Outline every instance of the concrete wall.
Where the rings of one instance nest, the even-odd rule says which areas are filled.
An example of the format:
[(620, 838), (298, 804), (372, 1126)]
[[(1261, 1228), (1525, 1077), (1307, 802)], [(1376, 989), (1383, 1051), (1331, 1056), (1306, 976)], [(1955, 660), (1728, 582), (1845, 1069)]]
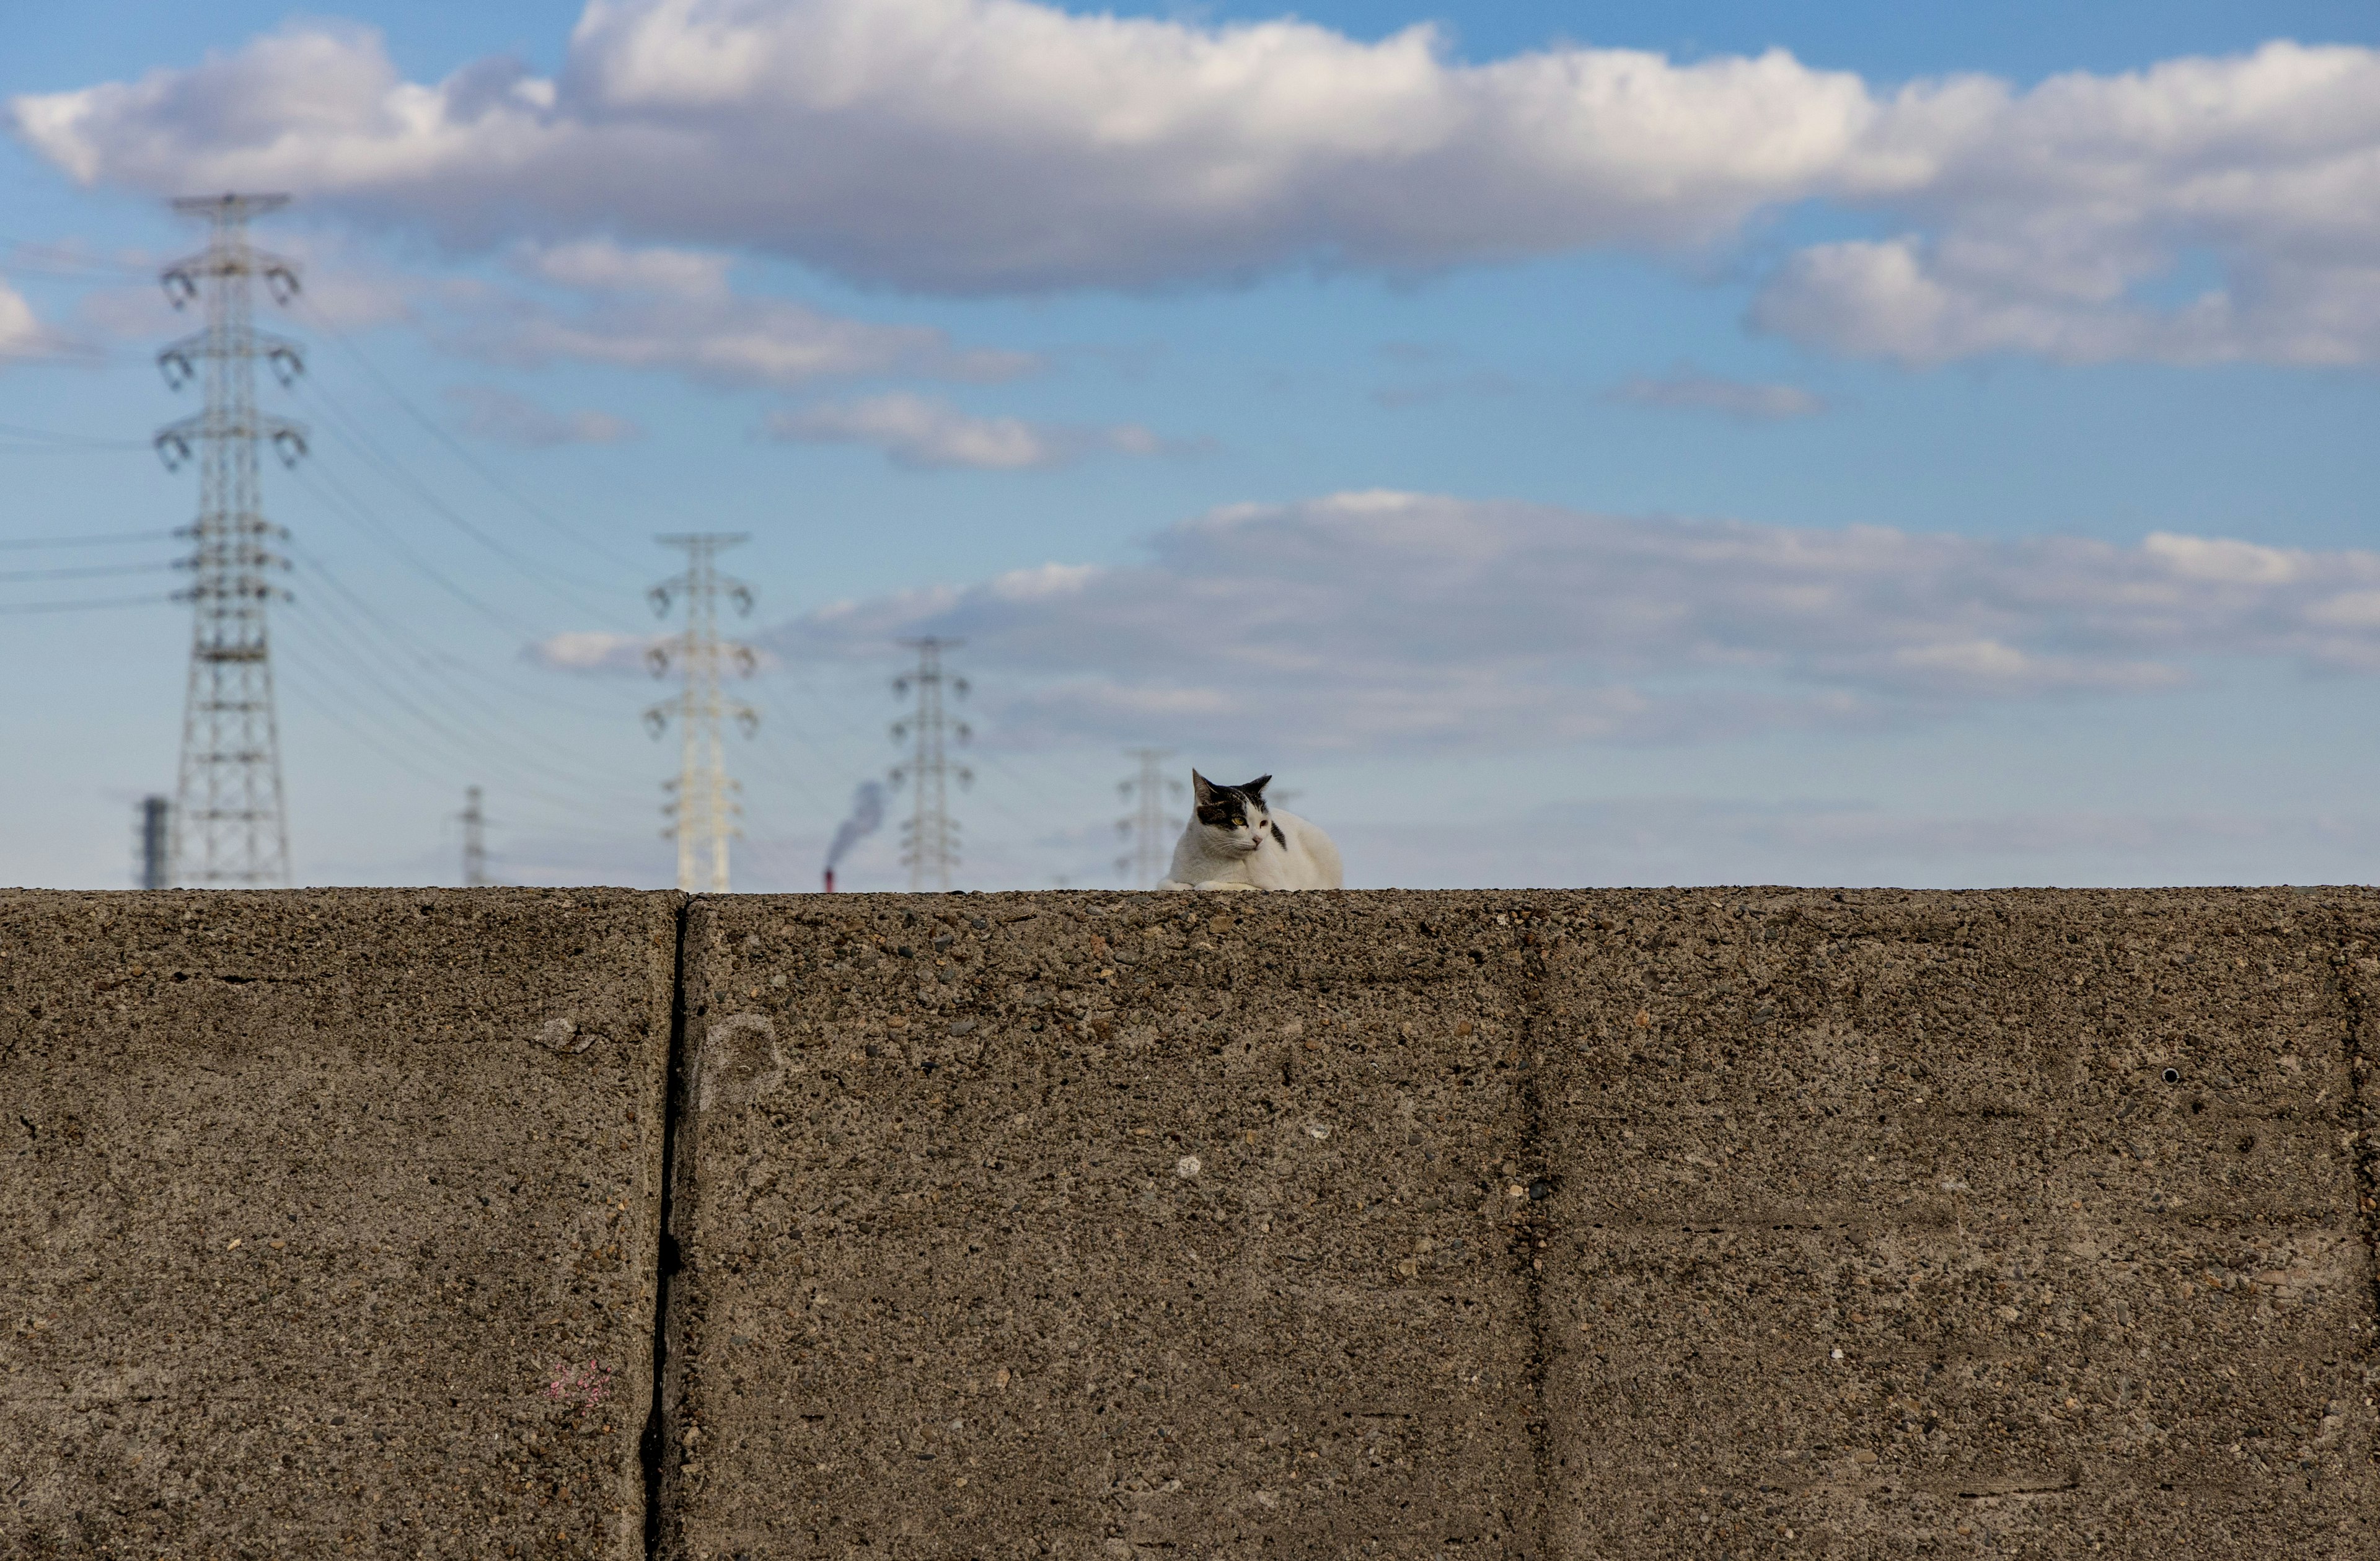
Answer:
[(679, 897), (586, 893), (0, 896), (0, 1128), (12, 1131), (0, 1277), (0, 1546), (37, 1554), (292, 1554), (1120, 1556), (2307, 1555), (2380, 1554), (2374, 1085), (2364, 1061), (2380, 987), (2380, 898), (2356, 891), (1935, 894), (1716, 889), (1663, 893)]
[(643, 1555), (645, 1491), (637, 1448), (650, 1403), (653, 1279), (677, 913), (674, 895), (500, 893), (0, 894), (0, 1555), (37, 1556)]

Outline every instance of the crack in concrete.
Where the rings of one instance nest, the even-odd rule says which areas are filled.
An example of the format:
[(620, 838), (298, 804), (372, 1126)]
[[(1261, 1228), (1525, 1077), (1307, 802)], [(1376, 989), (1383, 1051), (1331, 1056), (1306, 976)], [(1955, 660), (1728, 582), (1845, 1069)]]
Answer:
[(662, 1520), (661, 1489), (665, 1445), (663, 1406), (668, 1354), (670, 1280), (682, 1265), (674, 1231), (676, 1137), (686, 1097), (687, 975), (687, 927), (695, 902), (691, 896), (680, 902), (675, 920), (671, 1023), (667, 1059), (662, 1147), (662, 1170), (653, 1266), (655, 1292), (652, 1313), (651, 1387), (648, 1418), (638, 1444), (645, 1500), (643, 1532), (644, 1553), (649, 1561), (660, 1554)]
[(1516, 994), (1523, 1024), (1520, 1061), (1527, 1072), (1517, 1092), (1522, 1106), (1524, 1157), (1518, 1161), (1529, 1194), (1520, 1215), (1519, 1274), (1531, 1336), (1526, 1429), (1535, 1474), (1531, 1488), (1534, 1509), (1527, 1516), (1536, 1541), (1530, 1555), (1546, 1557), (1555, 1555), (1551, 1495), (1556, 1481), (1548, 1387), (1550, 1349), (1541, 1252), (1548, 1251), (1554, 1223), (1542, 1206), (1559, 1188), (1547, 1179), (1546, 1125), (1543, 1083), (1551, 1025), (1546, 992), (1549, 982), (1545, 923), (1517, 914), (1512, 939), (1524, 954), (1522, 990)]

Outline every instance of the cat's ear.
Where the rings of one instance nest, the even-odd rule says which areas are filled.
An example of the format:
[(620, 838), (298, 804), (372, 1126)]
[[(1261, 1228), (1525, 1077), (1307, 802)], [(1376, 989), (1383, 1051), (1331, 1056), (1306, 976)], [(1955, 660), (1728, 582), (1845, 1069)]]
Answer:
[(1195, 803), (1201, 807), (1208, 805), (1214, 801), (1216, 791), (1213, 785), (1194, 768), (1192, 774)]
[(1261, 803), (1263, 791), (1272, 779), (1271, 774), (1266, 774), (1249, 782), (1244, 784), (1236, 789), (1254, 800)]

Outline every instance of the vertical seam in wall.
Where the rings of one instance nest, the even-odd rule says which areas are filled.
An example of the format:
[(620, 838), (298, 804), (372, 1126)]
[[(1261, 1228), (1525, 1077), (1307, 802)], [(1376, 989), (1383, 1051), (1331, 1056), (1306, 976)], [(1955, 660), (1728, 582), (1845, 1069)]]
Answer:
[[(1541, 1252), (1548, 1250), (1555, 1221), (1548, 1211), (1553, 1199), (1530, 1199), (1524, 1206), (1521, 1278), (1530, 1337), (1525, 1408), (1532, 1464), (1531, 1557), (1550, 1557), (1553, 1486), (1550, 1407), (1548, 1400), (1549, 1343)], [(1524, 1185), (1532, 1187), (1541, 1179), (1549, 1180), (1542, 1092), (1546, 1056), (1548, 969), (1544, 945), (1524, 941), (1541, 932), (1524, 922), (1517, 926), (1527, 973), (1517, 994), (1523, 1024), (1522, 1059), (1526, 1072), (1521, 1083)], [(1560, 1196), (1560, 1183), (1553, 1183), (1554, 1196)]]
[(2362, 1354), (2367, 1373), (2380, 1358), (2380, 1145), (2374, 1144), (2375, 1131), (2370, 1124), (2370, 1071), (2375, 1061), (2368, 1053), (2366, 1035), (2370, 1023), (2362, 995), (2354, 975), (2350, 941), (2354, 936), (2343, 914), (2337, 917), (2338, 926), (2333, 956), (2344, 1014), (2345, 1049), (2350, 1076), (2345, 1108), (2350, 1129), (2349, 1154), (2358, 1224), (2367, 1253), (2365, 1265), (2371, 1311)]
[(672, 998), (662, 1119), (661, 1189), (652, 1263), (655, 1289), (652, 1320), (650, 1398), (647, 1422), (638, 1444), (644, 1485), (644, 1555), (650, 1561), (659, 1555), (662, 1528), (661, 1495), (662, 1462), (665, 1454), (663, 1400), (668, 1359), (670, 1281), (680, 1265), (674, 1230), (677, 1130), (684, 1104), (687, 1023), (686, 959), (688, 925), (695, 899), (686, 895), (677, 904), (671, 976)]

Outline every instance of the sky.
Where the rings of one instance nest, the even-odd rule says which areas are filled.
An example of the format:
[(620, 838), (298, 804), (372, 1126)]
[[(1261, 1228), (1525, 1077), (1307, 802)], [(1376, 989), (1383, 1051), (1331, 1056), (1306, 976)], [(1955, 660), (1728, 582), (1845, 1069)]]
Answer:
[[(0, 4), (0, 633), (11, 739), (0, 776), (0, 883), (127, 886), (138, 798), (174, 791), (191, 626), (174, 565), (198, 487), (151, 452), (152, 430), (198, 408), (158, 373), (157, 349), (188, 330), (155, 277), (204, 237), (167, 198), (234, 189), (291, 196), (254, 231), (305, 283), (257, 322), (299, 345), (307, 372), (259, 398), (309, 430), (307, 458), (263, 479), (292, 563), (271, 632), (298, 882), (456, 883), (465, 788), (483, 789), (493, 872), (517, 884), (673, 882), (663, 793), (678, 748), (649, 734), (650, 587), (682, 564), (658, 535), (742, 533), (720, 563), (749, 585), (755, 734), (727, 739), (743, 810), (735, 889), (808, 889), (858, 787), (894, 768), (905, 639), (962, 639), (961, 888), (1119, 888), (1129, 747), (1232, 782), (1261, 773), (1342, 844), (1351, 887), (1757, 883), (1962, 886), (2368, 881), (2380, 875), (2380, 15), (2367, 4), (1585, 4), (1056, 5), (1014, 0), (651, 0), (331, 7)], [(900, 790), (844, 865), (845, 888), (902, 888)]]

